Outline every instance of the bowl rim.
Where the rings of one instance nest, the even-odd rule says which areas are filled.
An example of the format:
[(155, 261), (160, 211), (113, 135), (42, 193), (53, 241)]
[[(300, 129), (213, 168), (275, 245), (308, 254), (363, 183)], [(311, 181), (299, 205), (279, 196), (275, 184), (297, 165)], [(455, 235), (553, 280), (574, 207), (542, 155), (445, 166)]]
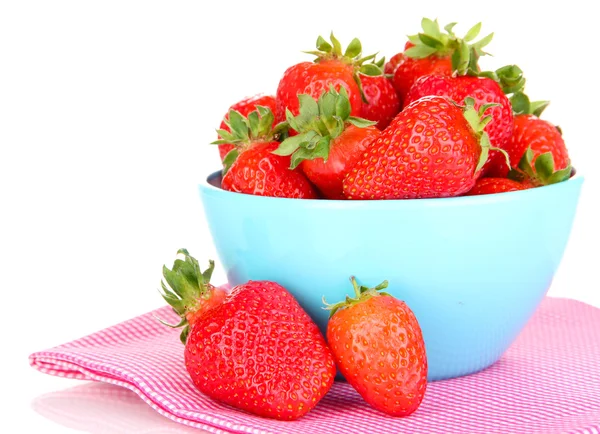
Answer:
[(222, 175), (220, 170), (210, 172), (207, 176), (203, 176), (198, 186), (201, 193), (213, 196), (235, 197), (241, 200), (249, 200), (256, 202), (299, 204), (314, 206), (343, 207), (363, 207), (368, 203), (370, 207), (403, 206), (448, 206), (490, 203), (495, 203), (513, 200), (517, 198), (527, 198), (540, 192), (548, 192), (577, 184), (581, 185), (585, 179), (577, 170), (568, 180), (558, 183), (524, 190), (471, 196), (460, 196), (440, 198), (400, 199), (375, 200), (363, 199), (346, 200), (342, 199), (303, 199), (267, 196), (261, 196), (224, 190), (210, 183), (210, 180)]

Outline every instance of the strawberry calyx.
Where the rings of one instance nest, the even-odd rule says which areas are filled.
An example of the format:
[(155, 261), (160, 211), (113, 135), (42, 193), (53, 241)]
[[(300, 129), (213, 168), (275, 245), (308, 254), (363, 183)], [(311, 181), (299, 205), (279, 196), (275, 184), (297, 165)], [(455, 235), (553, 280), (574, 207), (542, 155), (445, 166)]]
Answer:
[(569, 179), (572, 173), (572, 167), (570, 162), (565, 169), (556, 170), (553, 156), (551, 152), (546, 152), (538, 155), (534, 162), (534, 154), (530, 146), (528, 147), (519, 162), (516, 168), (511, 169), (508, 174), (508, 178), (521, 183), (525, 182), (530, 184), (535, 187), (540, 186), (555, 184)]
[(517, 65), (506, 65), (494, 71), (483, 71), (474, 75), (491, 79), (498, 83), (505, 95), (514, 94), (523, 90), (526, 82), (523, 72)]
[(390, 296), (390, 294), (386, 292), (379, 292), (383, 289), (387, 288), (388, 284), (387, 280), (372, 288), (366, 286), (358, 285), (356, 279), (353, 275), (350, 280), (353, 286), (355, 294), (355, 299), (347, 295), (344, 301), (333, 304), (328, 304), (323, 296), (322, 300), (325, 305), (325, 309), (330, 311), (330, 319), (338, 310), (353, 306), (375, 296)]
[(316, 46), (317, 50), (313, 51), (305, 51), (305, 53), (317, 56), (314, 63), (323, 63), (329, 61), (340, 61), (352, 67), (353, 71), (353, 77), (360, 91), (363, 102), (367, 103), (360, 78), (360, 74), (371, 76), (378, 76), (383, 74), (383, 67), (384, 63), (381, 64), (373, 62), (368, 62), (375, 58), (377, 54), (373, 54), (362, 57), (362, 44), (358, 38), (353, 39), (344, 51), (341, 44), (332, 32), (330, 35), (330, 42), (328, 42), (321, 36), (317, 37)]
[(233, 109), (228, 112), (228, 119), (224, 120), (225, 124), (229, 127), (230, 131), (223, 129), (216, 129), (221, 139), (211, 142), (211, 144), (231, 144), (235, 146), (225, 157), (223, 161), (223, 175), (226, 173), (242, 151), (256, 142), (267, 142), (278, 140), (283, 134), (287, 133), (287, 126), (279, 124), (273, 128), (273, 122), (275, 118), (270, 108), (256, 105), (256, 110), (250, 112), (246, 118), (236, 110)]
[(509, 97), (514, 115), (525, 114), (533, 114), (539, 117), (545, 108), (549, 105), (549, 101), (530, 101), (529, 97), (524, 92), (526, 81), (522, 69), (516, 65), (506, 65), (494, 71), (484, 71), (477, 74), (477, 76), (489, 78), (497, 82), (503, 91)]
[(431, 56), (444, 57), (451, 57), (453, 72), (459, 75), (473, 74), (477, 74), (479, 69), (478, 64), (479, 58), (484, 55), (490, 55), (482, 49), (489, 44), (493, 37), (493, 32), (476, 42), (472, 42), (478, 37), (481, 30), (481, 23), (476, 24), (468, 30), (466, 34), (461, 38), (454, 33), (453, 28), (458, 23), (451, 23), (445, 26), (443, 32), (437, 20), (432, 20), (428, 18), (423, 18), (421, 22), (422, 32), (415, 35), (408, 36), (409, 41), (414, 45), (403, 52), (405, 56), (416, 59), (423, 59)]
[(510, 167), (510, 161), (508, 153), (503, 149), (492, 146), (488, 134), (484, 129), (492, 119), (492, 115), (485, 115), (485, 113), (489, 108), (500, 105), (496, 103), (482, 104), (477, 111), (475, 108), (475, 100), (471, 97), (467, 97), (465, 100), (465, 105), (461, 107), (465, 118), (478, 138), (478, 141), (481, 147), (481, 153), (474, 173), (478, 173), (482, 169), (488, 158), (490, 150), (495, 150), (501, 152), (504, 156), (509, 167)]
[(295, 117), (290, 110), (286, 110), (286, 123), (299, 134), (286, 138), (273, 153), (277, 155), (286, 156), (291, 155), (290, 169), (295, 169), (302, 161), (321, 158), (326, 162), (329, 156), (332, 141), (343, 133), (349, 123), (362, 129), (377, 123), (358, 117), (350, 116), (351, 106), (346, 89), (342, 86), (339, 92), (331, 85), (329, 90), (321, 95), (317, 100), (306, 94), (299, 94), (299, 114)]
[(180, 322), (176, 324), (170, 324), (159, 319), (160, 322), (172, 328), (177, 328), (184, 327), (180, 336), (181, 341), (185, 344), (189, 331), (189, 318), (194, 314), (206, 307), (216, 288), (210, 282), (215, 264), (213, 260), (209, 260), (209, 266), (205, 271), (201, 271), (198, 261), (193, 257), (189, 253), (186, 249), (182, 248), (177, 251), (177, 255), (183, 255), (183, 259), (176, 259), (171, 269), (163, 266), (163, 277), (161, 283), (162, 290), (161, 295), (163, 298), (181, 318)]
[(540, 117), (543, 111), (547, 108), (551, 101), (544, 100), (540, 101), (530, 101), (529, 97), (523, 92), (516, 92), (509, 98), (511, 103), (512, 108), (515, 115), (526, 114), (531, 114)]

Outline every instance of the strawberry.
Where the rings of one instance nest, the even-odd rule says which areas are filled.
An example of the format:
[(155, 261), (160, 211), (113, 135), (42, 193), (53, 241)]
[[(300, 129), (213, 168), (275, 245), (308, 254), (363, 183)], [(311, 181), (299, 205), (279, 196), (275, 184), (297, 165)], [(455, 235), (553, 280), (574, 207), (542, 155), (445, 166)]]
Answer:
[[(362, 117), (377, 122), (377, 127), (381, 130), (385, 129), (394, 117), (399, 113), (401, 105), (400, 100), (390, 80), (384, 75), (371, 76), (361, 75), (361, 79), (364, 95), (367, 102), (363, 104), (362, 111)], [(383, 57), (376, 65), (382, 67), (385, 60)]]
[(290, 170), (290, 157), (276, 155), (272, 152), (277, 149), (280, 143), (275, 140), (279, 135), (278, 130), (272, 127), (274, 116), (269, 108), (257, 106), (257, 111), (252, 111), (247, 118), (234, 110), (229, 111), (229, 118), (226, 122), (231, 131), (222, 129), (217, 132), (223, 138), (212, 143), (217, 144), (233, 144), (237, 147), (229, 152), (223, 161), (224, 167), (224, 173), (221, 186), (225, 190), (254, 195), (309, 199), (318, 197), (316, 192), (304, 174), (297, 170)]
[(505, 178), (489, 178), (482, 178), (478, 179), (474, 187), (466, 194), (467, 196), (478, 195), (482, 195), (515, 191), (524, 190), (528, 188), (528, 186), (519, 182)]
[[(389, 61), (385, 63), (384, 68), (384, 74), (393, 76), (395, 71), (400, 63), (402, 62), (404, 57), (404, 53), (400, 52), (392, 56)], [(415, 45), (407, 41), (405, 46), (405, 50)]]
[(419, 406), (424, 396), (427, 385), (427, 362), (425, 346), (419, 324), (411, 309), (403, 302), (380, 290), (387, 287), (387, 280), (375, 288), (359, 287), (353, 276), (352, 280), (356, 297), (328, 306), (331, 311), (331, 315), (327, 325), (327, 338), (337, 366), (348, 382), (363, 398), (371, 406), (389, 415), (396, 416), (407, 416), (414, 412)]
[(373, 122), (350, 116), (350, 104), (345, 89), (341, 88), (339, 94), (332, 86), (329, 91), (321, 95), (316, 102), (311, 96), (303, 94), (298, 96), (300, 102), (299, 115), (294, 117), (288, 110), (287, 122), (298, 134), (284, 140), (275, 153), (279, 155), (291, 155), (291, 169), (299, 166), (309, 179), (327, 199), (343, 199), (342, 182), (350, 166), (358, 160), (369, 143), (380, 135), (380, 131), (375, 127)]
[[(520, 178), (527, 177), (533, 184), (538, 186), (561, 181), (568, 178), (571, 172), (571, 167), (567, 149), (560, 129), (549, 122), (541, 119), (534, 114), (521, 114), (514, 117), (514, 132), (505, 148), (509, 156), (511, 166), (521, 172)], [(500, 160), (492, 169), (495, 176), (506, 176), (509, 171), (508, 166)], [(542, 160), (538, 163), (538, 158), (543, 155)], [(536, 170), (539, 163), (541, 171)], [(558, 175), (552, 177), (556, 170)], [(530, 156), (526, 155), (530, 149)]]
[[(573, 172), (570, 162), (567, 163), (565, 168), (561, 169), (555, 169), (555, 159), (553, 151), (545, 152), (537, 155), (529, 146), (524, 153), (516, 168), (512, 169), (508, 174), (509, 178), (522, 183), (530, 187), (536, 187), (553, 184), (564, 181), (570, 178)], [(559, 161), (559, 165), (566, 165)]]
[[(227, 295), (223, 289), (212, 285), (210, 279), (214, 270), (214, 261), (210, 260), (208, 269), (201, 273), (196, 259), (190, 256), (186, 249), (181, 249), (176, 253), (184, 256), (185, 260), (176, 259), (171, 271), (163, 265), (163, 279), (160, 284), (163, 290), (162, 296), (167, 302), (182, 319), (175, 327), (183, 327), (180, 337), (182, 344), (186, 342), (190, 328), (194, 326), (200, 316), (218, 306), (223, 302)], [(168, 290), (167, 284), (174, 290)]]
[(470, 29), (462, 39), (454, 35), (453, 28), (456, 23), (451, 23), (444, 27), (445, 33), (441, 30), (437, 20), (433, 21), (424, 17), (421, 23), (423, 32), (409, 37), (409, 41), (406, 45), (402, 56), (397, 55), (393, 56), (395, 67), (393, 63), (387, 68), (394, 71), (392, 82), (399, 96), (403, 101), (415, 81), (425, 75), (441, 75), (445, 76), (460, 75), (479, 71), (478, 62), (479, 57), (487, 54), (482, 50), (492, 40), (493, 34), (488, 35), (477, 42), (470, 44), (479, 34), (481, 27), (481, 23), (477, 24)]
[(297, 94), (307, 94), (316, 99), (332, 85), (338, 92), (342, 86), (346, 89), (351, 106), (351, 115), (356, 116), (361, 115), (363, 103), (361, 79), (359, 72), (365, 75), (381, 75), (381, 70), (374, 64), (364, 64), (368, 60), (374, 59), (374, 55), (361, 58), (362, 46), (358, 39), (353, 39), (343, 54), (340, 42), (331, 34), (331, 44), (320, 36), (317, 40), (317, 51), (308, 52), (317, 56), (315, 62), (302, 62), (292, 66), (286, 70), (278, 85), (276, 96), (277, 104), (276, 118), (278, 122), (285, 120), (286, 116), (286, 110), (290, 110), (293, 115), (299, 114), (299, 108)]
[[(510, 139), (513, 129), (513, 116), (511, 104), (500, 85), (492, 79), (485, 77), (461, 76), (452, 77), (436, 76), (431, 75), (422, 77), (416, 81), (406, 97), (405, 104), (408, 104), (425, 96), (433, 95), (444, 96), (456, 102), (461, 102), (467, 97), (472, 97), (475, 102), (475, 110), (486, 104), (496, 104), (489, 107), (486, 113), (493, 118), (487, 125), (485, 129), (488, 135), (492, 147), (504, 149)], [(506, 158), (499, 150), (490, 150), (488, 161), (483, 168), (483, 174), (487, 172), (492, 165)]]
[(481, 119), (482, 113), (490, 107), (484, 105), (476, 112), (473, 99), (467, 98), (465, 107), (460, 107), (445, 97), (429, 96), (415, 101), (406, 107), (382, 133), (379, 137), (368, 146), (362, 158), (351, 168), (343, 182), (343, 192), (348, 199), (399, 199), (455, 196), (465, 193), (471, 189), (480, 175), (490, 147), (488, 135), (484, 131), (486, 124), (492, 120), (489, 115)]
[[(251, 281), (235, 287), (222, 301), (199, 314), (189, 326), (189, 334), (183, 337), (185, 366), (193, 383), (201, 393), (219, 401), (260, 416), (284, 420), (295, 420), (313, 409), (332, 386), (336, 372), (333, 357), (318, 327), (289, 292), (277, 283), (268, 281)], [(208, 283), (213, 265), (202, 274), (197, 261), (184, 248), (177, 252), (185, 257), (175, 261), (172, 270), (164, 267), (163, 297), (182, 318), (182, 322), (174, 327), (185, 325), (189, 309), (215, 299), (217, 290)]]
[[(245, 117), (247, 117), (249, 113), (256, 110), (258, 105), (270, 108), (274, 112), (276, 108), (276, 104), (275, 97), (270, 95), (262, 95), (258, 94), (244, 99), (231, 106), (221, 122), (220, 129), (230, 131), (230, 130), (226, 122), (227, 121), (231, 110), (235, 110)], [(221, 160), (224, 160), (228, 152), (236, 147), (232, 144), (227, 144), (225, 143), (218, 145)]]

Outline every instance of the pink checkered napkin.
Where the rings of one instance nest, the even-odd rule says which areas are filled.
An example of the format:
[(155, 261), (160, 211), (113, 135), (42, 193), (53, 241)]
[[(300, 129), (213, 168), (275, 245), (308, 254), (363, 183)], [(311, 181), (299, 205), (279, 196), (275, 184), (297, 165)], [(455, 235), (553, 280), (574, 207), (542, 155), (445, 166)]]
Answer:
[(313, 411), (297, 421), (284, 422), (260, 418), (215, 402), (197, 392), (187, 375), (183, 361), (183, 348), (178, 338), (178, 331), (162, 326), (153, 316), (175, 320), (174, 315), (168, 307), (143, 315), (81, 339), (30, 356), (30, 364), (44, 373), (65, 377), (100, 381), (122, 386), (134, 391), (148, 404), (162, 415), (181, 423), (218, 433), (280, 433), (301, 434), (322, 432), (333, 433), (471, 433), (545, 433), (600, 433), (600, 310), (580, 302), (564, 299), (547, 298), (521, 335), (501, 360), (489, 369), (467, 377), (430, 383), (422, 406), (408, 418), (388, 417), (370, 408), (347, 383), (337, 383)]

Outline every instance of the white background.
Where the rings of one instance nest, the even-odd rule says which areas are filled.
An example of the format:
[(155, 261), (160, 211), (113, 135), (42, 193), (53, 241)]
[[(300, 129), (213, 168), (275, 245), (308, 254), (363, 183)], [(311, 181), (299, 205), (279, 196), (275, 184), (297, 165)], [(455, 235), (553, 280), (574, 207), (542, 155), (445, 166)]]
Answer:
[[(571, 239), (549, 294), (576, 298), (600, 307), (599, 283), (595, 279), (599, 241), (597, 200), (600, 186), (596, 168), (599, 160), (597, 63), (595, 15), (584, 2), (570, 1), (561, 7), (518, 1), (465, 3), (441, 1), (411, 2), (410, 9), (401, 2), (328, 2), (307, 0), (294, 3), (245, 1), (23, 1), (0, 3), (0, 247), (3, 295), (1, 376), (2, 424), (12, 427), (9, 432), (72, 432), (62, 424), (75, 413), (101, 416), (103, 423), (87, 423), (79, 427), (94, 432), (139, 432), (150, 424), (158, 432), (175, 432), (177, 425), (130, 412), (106, 411), (94, 405), (75, 411), (67, 404), (53, 410), (67, 414), (50, 421), (32, 410), (32, 401), (49, 392), (59, 397), (78, 382), (44, 376), (28, 366), (28, 354), (74, 339), (163, 305), (157, 291), (162, 263), (171, 264), (177, 248), (186, 247), (203, 262), (215, 256), (195, 187), (200, 179), (220, 167), (216, 148), (208, 146), (227, 107), (248, 94), (273, 93), (286, 67), (311, 58), (300, 51), (313, 49), (316, 36), (334, 31), (344, 45), (359, 35), (366, 53), (377, 51), (389, 57), (403, 48), (406, 34), (418, 32), (421, 16), (438, 17), (442, 23), (459, 21), (459, 33), (478, 21), (484, 21), (483, 32), (496, 32), (489, 50), (496, 55), (481, 62), (487, 70), (512, 62), (521, 66), (528, 78), (527, 91), (533, 99), (551, 99), (545, 118), (561, 125), (574, 164), (586, 180)], [(489, 222), (491, 231), (503, 231), (502, 222)], [(218, 268), (215, 281), (223, 281), (223, 272)]]

